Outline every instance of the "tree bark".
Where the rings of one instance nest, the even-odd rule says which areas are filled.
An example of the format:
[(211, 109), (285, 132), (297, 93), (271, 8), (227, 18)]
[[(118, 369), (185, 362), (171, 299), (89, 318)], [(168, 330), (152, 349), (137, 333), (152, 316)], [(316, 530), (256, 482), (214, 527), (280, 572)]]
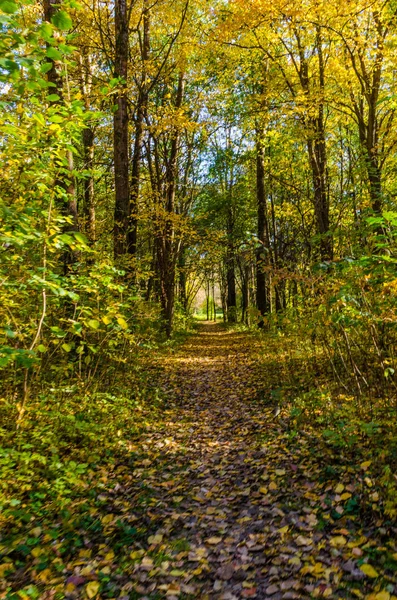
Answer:
[[(328, 177), (326, 145), (325, 133), (324, 110), (325, 76), (325, 68), (322, 47), (322, 39), (320, 27), (316, 26), (317, 33), (316, 40), (316, 48), (318, 57), (319, 81), (319, 98), (317, 99), (316, 116), (313, 118), (308, 118), (306, 123), (308, 133), (307, 144), (309, 158), (309, 162), (311, 167), (314, 195), (314, 209), (316, 220), (317, 232), (320, 237), (320, 256), (322, 261), (329, 261), (333, 259), (333, 245), (330, 233)], [(302, 70), (302, 80), (304, 88), (309, 94), (310, 87), (307, 63), (303, 57)]]
[[(84, 170), (89, 173), (85, 175), (83, 184), (84, 188), (83, 197), (84, 195), (83, 205), (84, 227), (90, 247), (94, 245), (96, 237), (95, 191), (94, 172), (94, 147), (95, 133), (93, 128), (89, 122), (82, 135), (83, 147)], [(82, 95), (84, 99), (85, 109), (89, 111), (91, 103), (92, 73), (91, 61), (88, 49), (83, 46), (79, 55), (80, 77), (80, 87)]]
[(93, 175), (94, 163), (94, 132), (91, 127), (87, 127), (83, 132), (84, 164), (84, 169), (90, 173), (84, 180), (84, 219), (87, 237), (91, 247), (94, 245), (96, 237), (96, 225), (95, 202), (94, 179)]
[(119, 79), (118, 90), (115, 103), (116, 107), (113, 120), (114, 156), (115, 196), (114, 223), (114, 254), (115, 258), (125, 254), (127, 250), (127, 237), (129, 222), (130, 199), (129, 180), (129, 134), (128, 129), (129, 123), (127, 99), (128, 55), (129, 48), (128, 39), (128, 13), (126, 0), (115, 0), (115, 46), (114, 77)]
[(138, 207), (139, 192), (140, 190), (140, 179), (143, 145), (144, 121), (147, 108), (148, 97), (147, 80), (147, 62), (150, 57), (150, 11), (147, 0), (145, 0), (143, 14), (142, 66), (142, 76), (139, 88), (138, 98), (136, 110), (135, 133), (133, 156), (131, 170), (131, 186), (129, 216), (128, 241), (128, 252), (135, 257), (137, 250)]
[(227, 281), (227, 321), (234, 324), (237, 320), (237, 311), (236, 290), (235, 267), (234, 244), (233, 240), (234, 228), (234, 223), (232, 206), (228, 206), (227, 223), (227, 234), (228, 238), (227, 245), (226, 261)]
[[(167, 337), (172, 336), (175, 298), (175, 283), (176, 267), (179, 251), (178, 245), (175, 239), (173, 216), (175, 209), (175, 198), (178, 173), (177, 164), (178, 160), (180, 132), (178, 127), (174, 127), (171, 137), (171, 142), (169, 156), (166, 166), (165, 185), (165, 196), (166, 200), (165, 204), (166, 220), (163, 231), (157, 240), (159, 273), (161, 296), (162, 313)], [(181, 108), (183, 100), (185, 82), (183, 72), (178, 77), (178, 86), (176, 95), (175, 106), (177, 110)]]
[(256, 306), (260, 314), (258, 325), (262, 329), (264, 325), (264, 321), (263, 317), (269, 312), (270, 308), (268, 285), (266, 272), (265, 270), (269, 263), (269, 247), (270, 243), (269, 236), (269, 230), (267, 212), (267, 203), (265, 184), (265, 162), (263, 141), (260, 137), (264, 134), (258, 128), (257, 132), (256, 155), (256, 186), (257, 208), (257, 234), (259, 245), (256, 254)]

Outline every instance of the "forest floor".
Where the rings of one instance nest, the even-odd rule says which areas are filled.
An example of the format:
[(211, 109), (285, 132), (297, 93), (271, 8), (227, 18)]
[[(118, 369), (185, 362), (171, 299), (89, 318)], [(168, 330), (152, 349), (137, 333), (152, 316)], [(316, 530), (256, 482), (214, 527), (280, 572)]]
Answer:
[[(360, 493), (368, 466), (364, 461), (358, 472), (322, 444), (320, 439), (291, 430), (284, 415), (274, 417), (275, 397), (272, 393), (272, 377), (278, 368), (278, 356), (274, 356), (266, 366), (261, 358), (261, 339), (251, 334), (226, 330), (222, 325), (205, 323), (198, 326), (198, 333), (192, 336), (171, 355), (159, 356), (152, 366), (153, 384), (159, 385), (167, 401), (162, 418), (148, 424), (145, 432), (131, 441), (131, 460), (129, 464), (118, 464), (102, 479), (87, 515), (93, 517), (84, 528), (80, 523), (80, 543), (67, 552), (59, 552), (65, 533), (42, 536), (29, 565), (30, 580), (24, 579), (25, 595), (3, 594), (1, 598), (84, 598), (236, 600), (246, 598), (284, 600), (298, 598), (367, 598), (371, 600), (397, 600), (397, 532), (374, 513), (360, 508)], [(48, 546), (58, 558), (58, 574), (46, 562), (40, 569), (40, 557)], [(38, 594), (27, 594), (30, 582)]]

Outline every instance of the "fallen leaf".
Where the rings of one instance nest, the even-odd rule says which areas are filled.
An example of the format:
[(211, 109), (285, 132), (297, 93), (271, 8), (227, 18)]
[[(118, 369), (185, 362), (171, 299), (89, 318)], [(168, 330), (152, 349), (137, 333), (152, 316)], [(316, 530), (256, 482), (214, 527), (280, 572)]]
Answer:
[(330, 544), (331, 546), (336, 547), (342, 547), (346, 545), (347, 541), (345, 537), (343, 536), (336, 536), (332, 538), (331, 537)]
[(366, 575), (371, 578), (375, 578), (379, 576), (378, 572), (369, 564), (365, 563), (359, 567), (362, 572)]
[(148, 539), (149, 544), (153, 544), (156, 545), (161, 543), (163, 539), (163, 535), (161, 534), (155, 534), (157, 535), (149, 536)]
[(205, 542), (211, 545), (216, 545), (222, 542), (223, 537), (218, 537), (215, 536), (208, 538), (204, 541), (207, 541)]
[(94, 598), (97, 594), (100, 588), (100, 583), (97, 581), (90, 581), (85, 587), (85, 591), (87, 595), (88, 598), (90, 599)]

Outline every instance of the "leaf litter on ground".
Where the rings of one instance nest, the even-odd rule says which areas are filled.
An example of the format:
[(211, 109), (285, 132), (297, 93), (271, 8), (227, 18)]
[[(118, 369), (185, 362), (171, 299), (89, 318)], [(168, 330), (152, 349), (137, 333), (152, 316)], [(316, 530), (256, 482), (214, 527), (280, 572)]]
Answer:
[(234, 600), (248, 598), (287, 600), (298, 598), (367, 598), (371, 600), (397, 600), (397, 531), (394, 523), (362, 504), (362, 490), (370, 463), (365, 461), (356, 467), (325, 445), (321, 435), (295, 432), (274, 416), (273, 388), (277, 358), (265, 368), (259, 338), (250, 334), (226, 330), (220, 325), (204, 324), (199, 332), (167, 356), (158, 356), (152, 365), (153, 385), (159, 385), (168, 401), (161, 418), (149, 423), (144, 433), (130, 442), (131, 461), (113, 467), (99, 467), (82, 497), (71, 499), (66, 511), (40, 524), (27, 522), (14, 537), (1, 536), (0, 547), (3, 557), (0, 566), (0, 599), (110, 598), (185, 599), (189, 598)]

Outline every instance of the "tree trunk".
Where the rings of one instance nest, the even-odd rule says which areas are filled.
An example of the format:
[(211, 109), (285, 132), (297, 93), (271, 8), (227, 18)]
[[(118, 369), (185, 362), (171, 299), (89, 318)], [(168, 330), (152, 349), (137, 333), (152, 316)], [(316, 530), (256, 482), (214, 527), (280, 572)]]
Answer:
[(236, 283), (235, 270), (235, 259), (233, 235), (234, 235), (234, 219), (232, 203), (232, 193), (230, 190), (230, 195), (229, 204), (227, 210), (227, 238), (226, 265), (227, 295), (227, 318), (228, 322), (233, 323), (237, 321)]
[(270, 304), (268, 294), (268, 285), (266, 272), (265, 270), (269, 262), (269, 231), (267, 215), (265, 180), (264, 146), (261, 138), (262, 132), (257, 129), (256, 162), (256, 185), (257, 207), (257, 234), (259, 245), (256, 254), (256, 306), (260, 314), (258, 325), (262, 329), (264, 325), (264, 315), (269, 312)]
[(212, 281), (212, 292), (213, 304), (214, 318), (214, 322), (216, 322), (216, 310), (215, 293), (215, 284), (213, 279)]
[(250, 268), (248, 264), (243, 267), (242, 272), (242, 322), (249, 326), (249, 286)]
[[(173, 220), (172, 216), (175, 211), (175, 197), (178, 173), (177, 162), (179, 151), (179, 140), (180, 132), (177, 126), (172, 132), (170, 152), (166, 167), (166, 188), (165, 192), (166, 200), (165, 211), (167, 215), (164, 230), (158, 242), (158, 260), (161, 296), (162, 313), (165, 325), (165, 330), (167, 337), (171, 337), (173, 326), (174, 309), (175, 299), (175, 283), (176, 265), (179, 253), (178, 244), (176, 244)], [(182, 105), (185, 83), (183, 73), (180, 73), (178, 81), (178, 86), (175, 104), (175, 109), (180, 109)]]
[(185, 264), (185, 254), (184, 249), (181, 249), (179, 257), (178, 271), (179, 277), (179, 300), (182, 306), (185, 313), (189, 312), (188, 311), (187, 286)]
[(128, 55), (129, 50), (128, 39), (128, 13), (126, 0), (115, 0), (115, 46), (114, 77), (119, 79), (117, 96), (115, 100), (116, 107), (113, 120), (114, 148), (115, 203), (114, 216), (114, 254), (115, 258), (125, 254), (127, 250), (127, 239), (130, 203), (129, 192), (129, 136), (128, 127), (129, 123), (127, 99)]
[(210, 284), (209, 280), (207, 280), (206, 291), (206, 313), (207, 321), (211, 320), (210, 319)]
[(143, 12), (143, 30), (142, 53), (142, 77), (139, 90), (136, 112), (135, 131), (135, 135), (133, 155), (131, 170), (131, 183), (130, 206), (128, 236), (128, 252), (135, 257), (137, 249), (138, 206), (139, 193), (140, 189), (140, 177), (142, 157), (143, 143), (144, 121), (147, 108), (148, 97), (147, 82), (147, 62), (150, 57), (150, 10), (148, 6), (147, 0), (145, 0)]
[(94, 181), (93, 173), (94, 167), (94, 132), (91, 127), (87, 127), (83, 132), (84, 169), (90, 173), (84, 180), (84, 218), (86, 233), (90, 246), (94, 245), (96, 237), (96, 225), (95, 204)]
[[(332, 260), (333, 256), (333, 245), (330, 233), (329, 208), (329, 198), (326, 145), (325, 132), (324, 111), (325, 70), (324, 59), (322, 49), (322, 39), (320, 27), (317, 26), (316, 46), (318, 58), (319, 74), (319, 97), (317, 101), (318, 105), (316, 109), (317, 113), (315, 118), (309, 118), (307, 123), (308, 131), (308, 139), (307, 144), (310, 164), (312, 172), (312, 176), (314, 192), (314, 209), (316, 220), (317, 232), (320, 236), (320, 252), (321, 260), (325, 261)], [(307, 82), (307, 89), (309, 89), (309, 82)]]

